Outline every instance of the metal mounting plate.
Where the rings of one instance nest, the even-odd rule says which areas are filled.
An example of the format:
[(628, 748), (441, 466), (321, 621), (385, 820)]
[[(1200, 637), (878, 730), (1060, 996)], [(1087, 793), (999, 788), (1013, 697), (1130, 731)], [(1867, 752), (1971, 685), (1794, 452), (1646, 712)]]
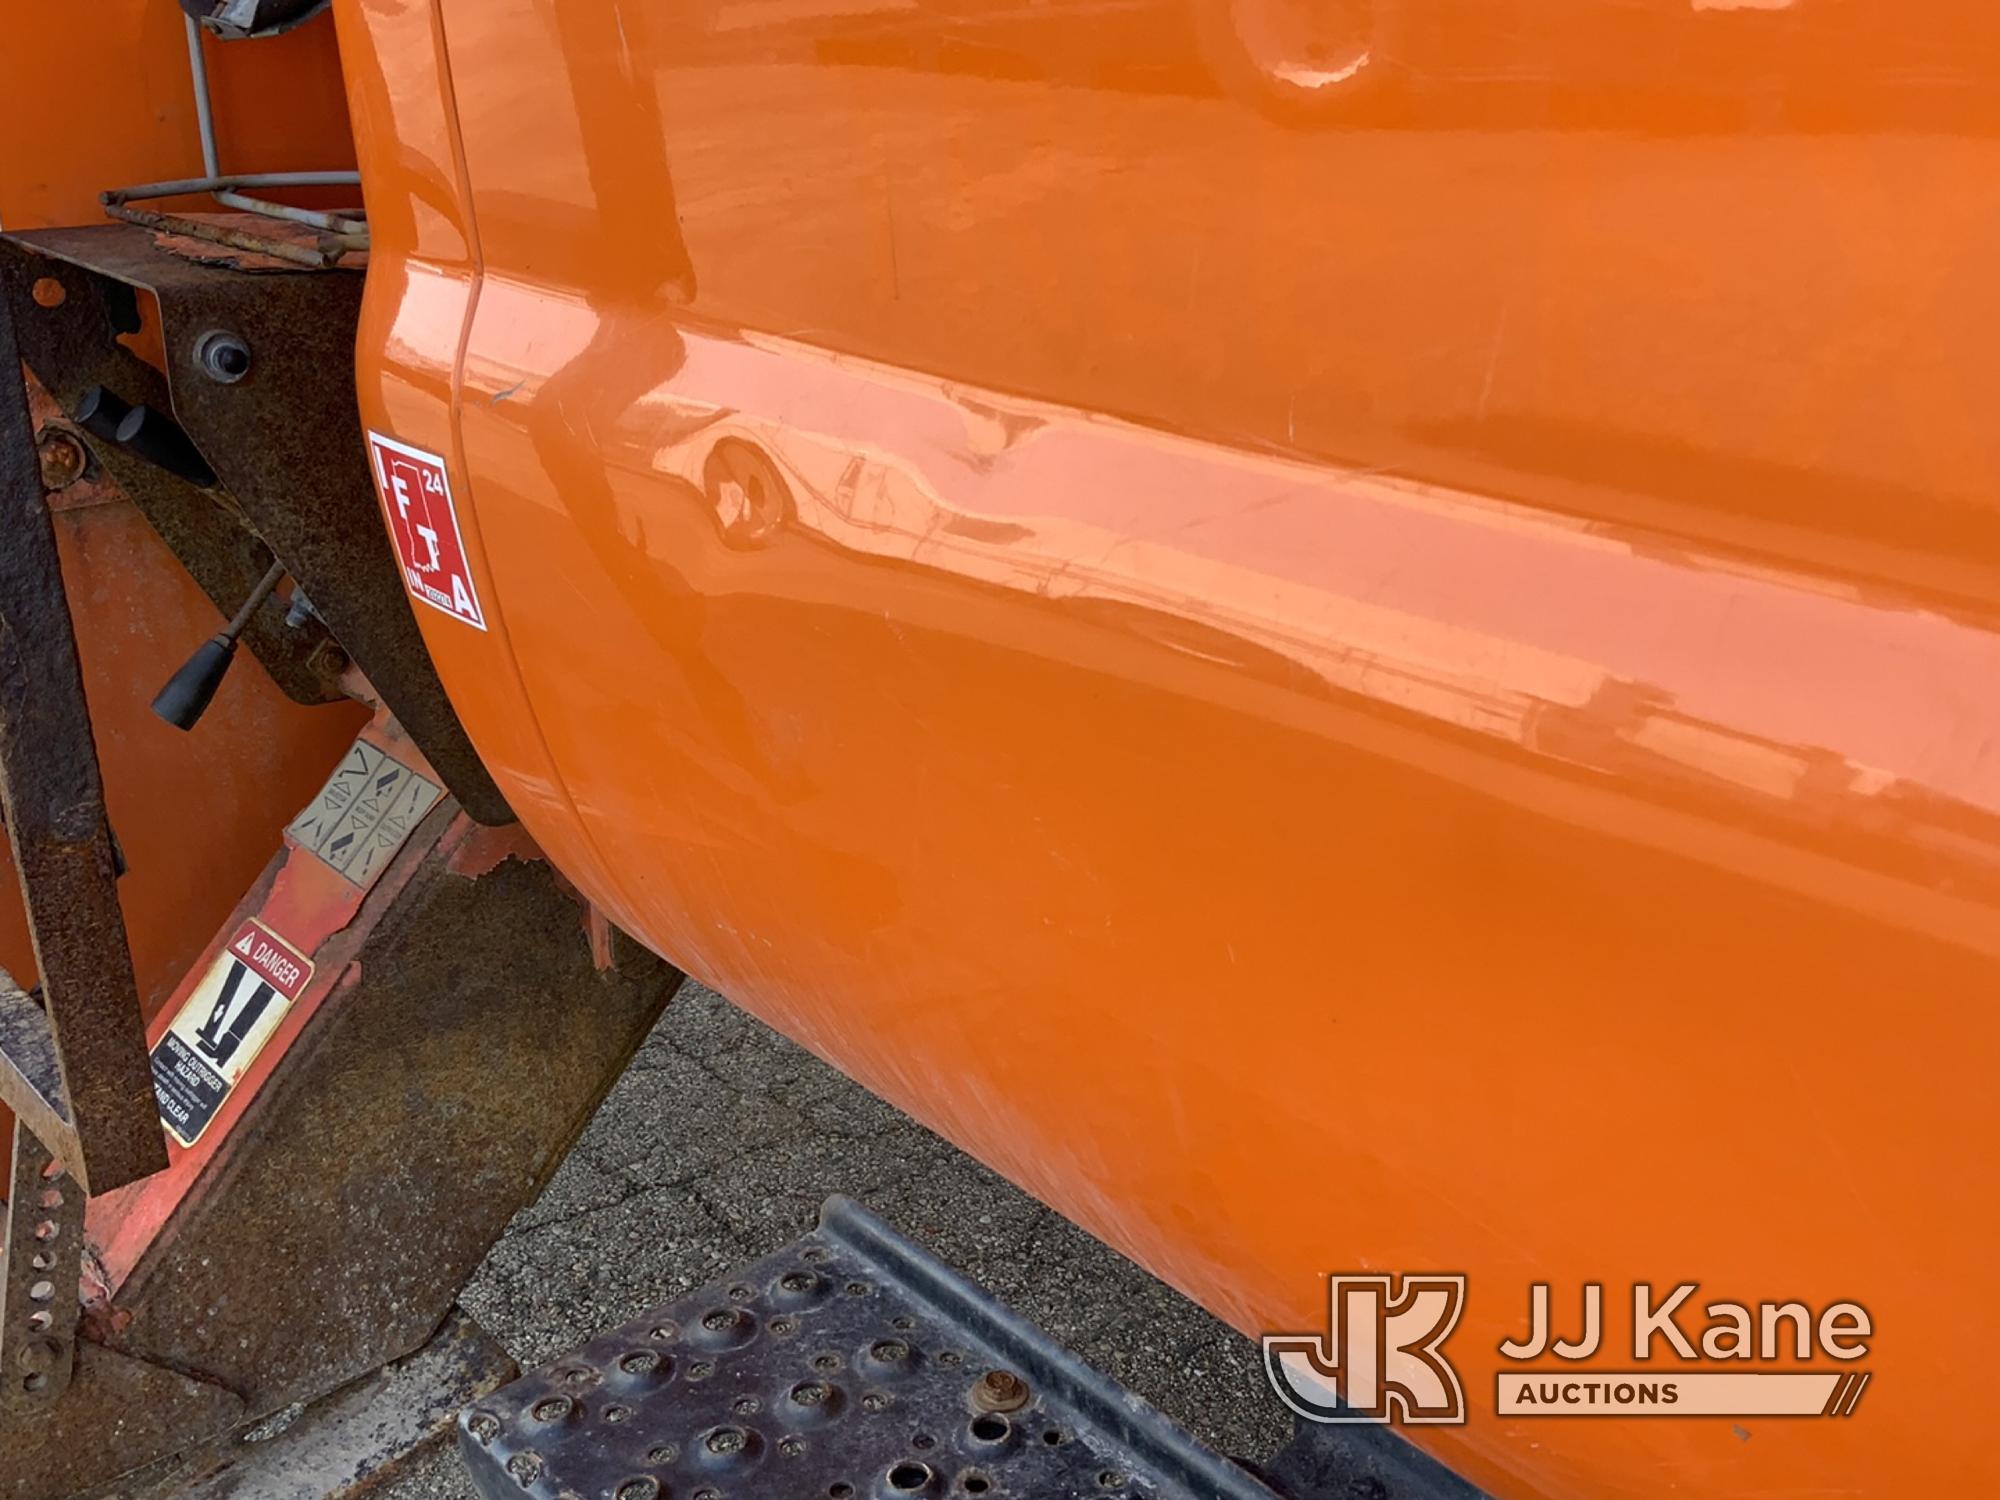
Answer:
[[(494, 825), (514, 816), (467, 739), (429, 660), (384, 529), (365, 455), (353, 381), (353, 349), (362, 279), (342, 272), (249, 273), (195, 262), (168, 252), (143, 227), (116, 223), (0, 235), (0, 263), (17, 316), (23, 356), (66, 411), (92, 386), (101, 384), (127, 402), (166, 403), (218, 480), (213, 489), (122, 459), (114, 446), (96, 444), (100, 457), (192, 571), (227, 615), (276, 555), (307, 594), (315, 610), (474, 819)], [(313, 701), (312, 673), (289, 661), (281, 610), (273, 604), (254, 618), (245, 640), (294, 698)], [(130, 302), (135, 291), (149, 293), (157, 305), (166, 379), (116, 341), (116, 302)], [(203, 373), (202, 340), (216, 331), (234, 335), (249, 352), (248, 373), (224, 384)], [(233, 543), (228, 537), (219, 496), (235, 511), (248, 531)], [(40, 302), (32, 289), (50, 283)]]
[(1193, 1500), (1274, 1500), (1274, 1493), (848, 1200), (829, 1199), (817, 1230), (768, 1258), (595, 1340), (481, 1402), (460, 1419), (460, 1445), (476, 1486), (488, 1500), (662, 1500), (873, 1500), (971, 1495), (1016, 1500)]

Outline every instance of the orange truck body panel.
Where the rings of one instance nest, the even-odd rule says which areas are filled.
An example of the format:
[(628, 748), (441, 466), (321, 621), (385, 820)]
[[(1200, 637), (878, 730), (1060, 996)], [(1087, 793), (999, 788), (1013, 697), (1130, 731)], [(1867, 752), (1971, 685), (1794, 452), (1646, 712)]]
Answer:
[[(1401, 5), (1415, 104), (1330, 122), (1248, 94), (1214, 53), (1201, 4), (716, 7), (506, 0), (336, 0), (375, 247), (358, 360), (367, 425), (445, 459), (486, 628), (417, 609), (458, 711), (533, 836), (595, 902), (631, 931), (1252, 1333), (1322, 1327), (1330, 1271), (1464, 1271), (1472, 1293), (1453, 1346), (1474, 1410), (1422, 1442), (1500, 1497), (1976, 1493), (2000, 1489), (1991, 1440), (1935, 1399), (1971, 1387), (2000, 1320), (1977, 1296), (1993, 1260), (2000, 923), (2000, 536), (1990, 395), (2000, 334), (2000, 64), (1987, 7), (1958, 3)], [(1864, 1302), (1879, 1332), (1867, 1405), (1841, 1422), (1502, 1420), (1490, 1408), (1500, 1340), (1521, 1335), (1528, 1284), (1694, 1280), (1713, 1298)], [(187, 944), (199, 948), (353, 725), (317, 710), (295, 796), (257, 813)], [(115, 96), (102, 139), (155, 137), (145, 85)], [(23, 179), (6, 225), (90, 217)], [(191, 119), (172, 160), (106, 167), (104, 185), (191, 169)], [(160, 670), (200, 637), (152, 617)], [(323, 24), (276, 45), (328, 62)]]
[[(1937, 1408), (2000, 1336), (1980, 1289), (1992, 1265), (2000, 930), (2000, 523), (1990, 402), (2000, 330), (1996, 64), (1984, 6), (1515, 7), (1506, 65), (1451, 39), (1494, 32), (1488, 0), (1437, 0), (1432, 90), (1415, 115), (1319, 124), (1213, 86), (1194, 54), (1142, 69), (1104, 39), (1121, 7), (902, 6), (864, 35), (806, 5), (744, 10), (510, 0), (337, 0), (376, 249), (359, 353), (366, 424), (445, 458), (487, 628), (417, 610), (465, 724), (541, 846), (629, 930), (1251, 1333), (1323, 1327), (1330, 1271), (1464, 1271), (1473, 1291), (1454, 1344), (1473, 1418), (1419, 1440), (1501, 1497), (1986, 1493), (2000, 1487), (1991, 1438)], [(1879, 1332), (1868, 1404), (1847, 1422), (1501, 1420), (1492, 1409), (1498, 1343), (1525, 1331), (1526, 1287), (1691, 1280), (1710, 1298), (1864, 1302)], [(1137, 34), (1169, 37), (1182, 13), (1161, 5)]]

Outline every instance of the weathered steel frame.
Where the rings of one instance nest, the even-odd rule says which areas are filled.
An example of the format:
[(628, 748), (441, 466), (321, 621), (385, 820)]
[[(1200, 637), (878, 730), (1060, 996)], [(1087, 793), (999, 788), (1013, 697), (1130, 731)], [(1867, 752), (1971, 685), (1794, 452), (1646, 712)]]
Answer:
[[(215, 486), (199, 485), (92, 435), (93, 450), (227, 617), (242, 603), (275, 556), (283, 561), (320, 620), (417, 743), (470, 816), (489, 825), (514, 817), (463, 731), (425, 650), (379, 516), (354, 397), (352, 352), (362, 292), (361, 278), (342, 272), (247, 272), (205, 264), (161, 248), (152, 233), (135, 225), (115, 223), (0, 236), (0, 257), (28, 365), (66, 412), (99, 386), (129, 404), (169, 411), (216, 476)], [(326, 697), (324, 672), (314, 673), (309, 639), (286, 634), (283, 609), (274, 599), (254, 616), (243, 640), (298, 702)], [(166, 376), (117, 341), (136, 326), (134, 293), (148, 293), (157, 305)], [(231, 334), (250, 352), (248, 371), (227, 383), (205, 374), (197, 352), (205, 334)]]
[(0, 797), (35, 949), (42, 1001), (39, 1007), (8, 977), (0, 975), (0, 1094), (87, 1193), (103, 1193), (164, 1168), (166, 1153), (152, 1090), (142, 1014), (116, 886), (117, 860), (51, 518), (43, 491), (24, 386), (11, 376), (20, 363), (11, 311), (0, 307), (0, 416), (0, 683)]

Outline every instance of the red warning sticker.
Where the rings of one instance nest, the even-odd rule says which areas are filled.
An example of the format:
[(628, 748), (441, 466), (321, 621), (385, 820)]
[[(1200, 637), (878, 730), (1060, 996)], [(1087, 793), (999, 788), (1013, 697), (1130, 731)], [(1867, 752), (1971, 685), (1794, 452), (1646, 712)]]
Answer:
[(246, 920), (229, 946), (229, 951), (238, 958), (258, 977), (266, 980), (290, 1001), (297, 1001), (313, 971), (313, 965), (267, 928), (254, 920)]
[(444, 459), (370, 431), (368, 437), (378, 485), (409, 593), (415, 598), (483, 631), (486, 627), (457, 522)]

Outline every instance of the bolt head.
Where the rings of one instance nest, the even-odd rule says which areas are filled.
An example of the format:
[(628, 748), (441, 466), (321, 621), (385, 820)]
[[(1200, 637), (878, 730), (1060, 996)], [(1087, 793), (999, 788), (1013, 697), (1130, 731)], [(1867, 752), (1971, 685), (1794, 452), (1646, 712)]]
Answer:
[(1014, 1372), (1002, 1369), (986, 1371), (974, 1385), (971, 1394), (971, 1402), (977, 1410), (999, 1413), (1017, 1410), (1027, 1403), (1030, 1393), (1027, 1384)]
[(59, 492), (83, 478), (88, 466), (88, 453), (80, 439), (74, 434), (58, 427), (44, 427), (38, 439), (37, 450), (43, 487), (47, 492)]

